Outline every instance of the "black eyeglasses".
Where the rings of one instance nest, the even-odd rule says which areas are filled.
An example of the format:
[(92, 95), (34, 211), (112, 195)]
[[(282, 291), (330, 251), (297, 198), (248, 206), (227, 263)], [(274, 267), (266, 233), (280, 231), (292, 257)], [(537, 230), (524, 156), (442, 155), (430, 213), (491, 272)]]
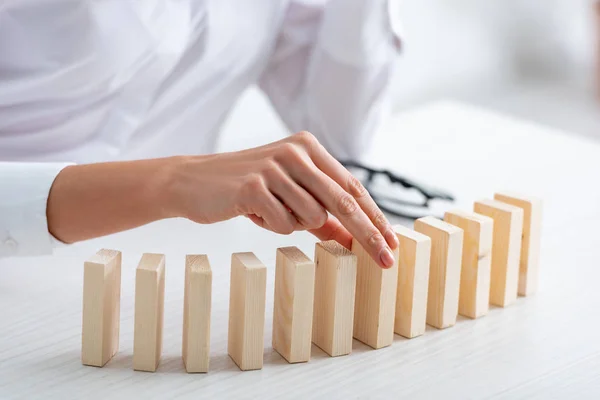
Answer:
[(426, 216), (432, 215), (430, 208), (430, 204), (432, 200), (437, 200), (453, 202), (455, 197), (441, 190), (432, 188), (396, 174), (384, 169), (374, 169), (353, 161), (341, 161), (342, 164), (355, 176), (360, 180), (380, 209), (385, 212), (398, 217), (412, 219), (417, 219)]

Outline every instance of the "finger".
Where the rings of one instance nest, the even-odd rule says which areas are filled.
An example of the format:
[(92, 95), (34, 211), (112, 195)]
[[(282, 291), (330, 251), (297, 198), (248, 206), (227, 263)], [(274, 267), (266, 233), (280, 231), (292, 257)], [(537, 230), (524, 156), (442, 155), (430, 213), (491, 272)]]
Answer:
[(308, 231), (322, 241), (335, 240), (343, 246), (350, 250), (352, 245), (352, 235), (348, 231), (340, 222), (335, 216), (329, 215), (326, 222), (321, 228), (313, 229)]
[(320, 149), (316, 151), (314, 161), (316, 166), (327, 175), (329, 176), (357, 201), (358, 205), (366, 214), (374, 225), (383, 235), (388, 245), (393, 249), (397, 248), (399, 243), (390, 223), (360, 181), (355, 177), (322, 147), (319, 145)]
[(258, 216), (254, 214), (250, 214), (245, 216), (251, 220), (251, 221), (260, 227), (267, 230), (277, 233), (275, 229), (270, 226), (263, 218)]
[(312, 140), (307, 134), (308, 139), (304, 139), (307, 143), (306, 149), (315, 165), (318, 168), (331, 178), (343, 189), (355, 198), (359, 206), (366, 214), (377, 229), (381, 232), (389, 246), (394, 250), (399, 244), (398, 240), (391, 225), (383, 213), (358, 179), (354, 176), (330, 154), (327, 151), (316, 139)]
[(277, 171), (278, 176), (268, 180), (269, 184), (269, 188), (293, 213), (298, 221), (303, 225), (305, 229), (316, 229), (322, 227), (327, 221), (328, 215), (324, 207), (310, 194), (302, 187), (297, 184), (293, 179), (282, 170)]
[(248, 217), (251, 221), (257, 225), (262, 228), (271, 230), (266, 224), (263, 218), (260, 217), (254, 214), (249, 214), (245, 216)]
[[(269, 191), (265, 189), (264, 193), (260, 196), (256, 196), (257, 201), (250, 214), (255, 214), (263, 220), (263, 227), (278, 233), (287, 235), (302, 228), (299, 223), (292, 213)], [(253, 222), (256, 220), (250, 217)]]
[(339, 185), (323, 172), (313, 165), (300, 163), (294, 163), (289, 166), (293, 178), (297, 181), (325, 206), (330, 213), (337, 217), (339, 221), (365, 249), (376, 262), (382, 267), (391, 267), (394, 262), (394, 257), (383, 236), (366, 214), (359, 206), (355, 198), (345, 191)]

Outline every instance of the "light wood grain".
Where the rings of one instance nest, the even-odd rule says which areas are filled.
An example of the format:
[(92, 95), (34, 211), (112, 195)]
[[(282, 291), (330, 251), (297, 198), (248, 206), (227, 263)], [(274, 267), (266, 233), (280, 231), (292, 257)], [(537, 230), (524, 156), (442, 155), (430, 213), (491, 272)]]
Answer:
[(252, 253), (233, 253), (231, 260), (231, 270), (228, 339), (228, 354), (241, 370), (245, 371), (250, 370), (262, 369), (263, 363), (265, 311), (266, 281), (267, 270), (263, 263)]
[(135, 299), (134, 349), (133, 354), (133, 370), (155, 372), (160, 362), (163, 342), (164, 300), (165, 276), (165, 256), (161, 254), (144, 253), (136, 270)]
[[(128, 231), (56, 249), (53, 256), (0, 258), (0, 399), (134, 399), (138, 398), (215, 399), (425, 399), (593, 399), (600, 390), (600, 319), (592, 317), (599, 313), (600, 240), (594, 218), (600, 217), (600, 186), (593, 183), (597, 180), (600, 144), (515, 118), (502, 116), (473, 106), (443, 103), (413, 109), (397, 119), (388, 131), (374, 136), (373, 151), (366, 154), (365, 163), (383, 166), (450, 190), (457, 198), (456, 207), (472, 211), (473, 201), (506, 186), (544, 199), (540, 262), (539, 291), (533, 297), (519, 297), (514, 308), (491, 308), (487, 316), (476, 320), (460, 319), (452, 329), (438, 331), (429, 327), (425, 334), (410, 341), (396, 335), (394, 344), (377, 352), (355, 340), (351, 356), (332, 358), (314, 345), (309, 364), (289, 364), (269, 346), (273, 295), (267, 295), (265, 334), (265, 360), (263, 370), (247, 373), (241, 371), (227, 355), (227, 344), (230, 256), (244, 246), (253, 250), (268, 268), (267, 293), (273, 292), (276, 247), (296, 246), (313, 259), (315, 238), (303, 231), (286, 237), (260, 229), (244, 217), (206, 226), (179, 219), (164, 220)], [(100, 248), (128, 249), (123, 253), (120, 343), (118, 354), (103, 368), (89, 368), (80, 364), (83, 262)], [(144, 250), (166, 253), (170, 263), (165, 295), (165, 335), (163, 357), (158, 372), (152, 375), (131, 370), (135, 266)], [(182, 309), (185, 255), (200, 247), (208, 251), (213, 271), (213, 292), (210, 372), (206, 374), (186, 374), (181, 358)], [(257, 135), (230, 135), (230, 142), (242, 147), (259, 139)]]
[(83, 304), (82, 327), (82, 339), (81, 360), (84, 365), (102, 367), (117, 353), (119, 345), (120, 309), (121, 273), (121, 251), (102, 249), (84, 263)]
[(182, 357), (187, 373), (197, 373), (208, 372), (209, 366), (211, 311), (212, 285), (212, 271), (207, 255), (186, 255), (185, 268), (183, 323), (182, 346)]
[(285, 247), (277, 249), (276, 260), (272, 344), (273, 348), (290, 363), (306, 362), (310, 360), (311, 350), (315, 279), (315, 264), (307, 256), (296, 247)]
[(505, 307), (513, 303), (517, 297), (519, 272), (519, 265), (523, 227), (523, 209), (494, 200), (481, 200), (474, 203), (475, 212), (491, 217), (494, 221), (492, 254), (490, 286), (490, 303), (501, 307)]
[(472, 318), (477, 318), (488, 313), (489, 305), (492, 243), (493, 231), (493, 219), (483, 215), (457, 210), (445, 212), (444, 220), (464, 230), (459, 302), (458, 314)]
[(357, 257), (335, 241), (328, 241), (315, 244), (315, 288), (312, 342), (332, 357), (350, 354), (352, 350), (352, 342), (357, 266)]
[(396, 295), (398, 283), (398, 249), (394, 250), (393, 254), (395, 262), (391, 268), (386, 269), (380, 268), (355, 238), (352, 244), (352, 252), (357, 255), (356, 297), (354, 311), (354, 322), (353, 337), (375, 349), (389, 346), (393, 343), (396, 303)]
[(494, 198), (499, 201), (522, 208), (524, 213), (522, 242), (520, 260), (518, 288), (518, 294), (524, 296), (532, 295), (537, 292), (539, 277), (539, 265), (541, 238), (542, 212), (542, 200), (537, 198), (509, 192), (495, 193)]
[(414, 226), (415, 230), (430, 237), (432, 242), (431, 249), (427, 311), (427, 324), (442, 329), (453, 326), (456, 322), (458, 311), (463, 234), (463, 230), (459, 228), (433, 217), (424, 217), (415, 221)]
[(395, 225), (394, 229), (399, 242), (398, 277), (398, 286), (396, 300), (396, 307), (394, 332), (408, 338), (413, 338), (421, 335), (425, 332), (426, 326), (427, 301), (431, 247), (431, 239), (427, 236), (401, 225)]

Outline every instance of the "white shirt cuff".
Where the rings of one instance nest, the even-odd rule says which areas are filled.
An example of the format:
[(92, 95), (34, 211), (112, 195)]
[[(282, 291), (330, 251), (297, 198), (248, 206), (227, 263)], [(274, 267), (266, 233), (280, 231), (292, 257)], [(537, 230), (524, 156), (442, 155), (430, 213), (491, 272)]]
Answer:
[(321, 48), (334, 58), (343, 63), (359, 66), (372, 65), (379, 65), (390, 61), (398, 54), (401, 46), (400, 36), (401, 32), (399, 17), (398, 0), (332, 0), (327, 3), (321, 30), (319, 42)]
[(42, 163), (0, 162), (0, 225), (0, 257), (43, 255), (52, 253), (52, 249), (60, 242), (49, 233), (46, 212), (48, 198), (50, 190), (55, 179), (62, 169), (73, 164), (65, 163)]

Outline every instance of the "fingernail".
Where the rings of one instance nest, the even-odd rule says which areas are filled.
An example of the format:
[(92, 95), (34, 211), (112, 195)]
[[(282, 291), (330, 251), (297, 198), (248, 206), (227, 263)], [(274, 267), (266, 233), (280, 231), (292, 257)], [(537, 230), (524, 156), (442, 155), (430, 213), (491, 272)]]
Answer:
[(395, 249), (399, 246), (399, 242), (397, 237), (395, 233), (392, 228), (388, 228), (385, 234), (385, 238), (388, 244), (391, 248), (391, 249)]
[(392, 252), (386, 247), (380, 251), (380, 259), (383, 265), (387, 268), (388, 268), (392, 267), (395, 261)]

